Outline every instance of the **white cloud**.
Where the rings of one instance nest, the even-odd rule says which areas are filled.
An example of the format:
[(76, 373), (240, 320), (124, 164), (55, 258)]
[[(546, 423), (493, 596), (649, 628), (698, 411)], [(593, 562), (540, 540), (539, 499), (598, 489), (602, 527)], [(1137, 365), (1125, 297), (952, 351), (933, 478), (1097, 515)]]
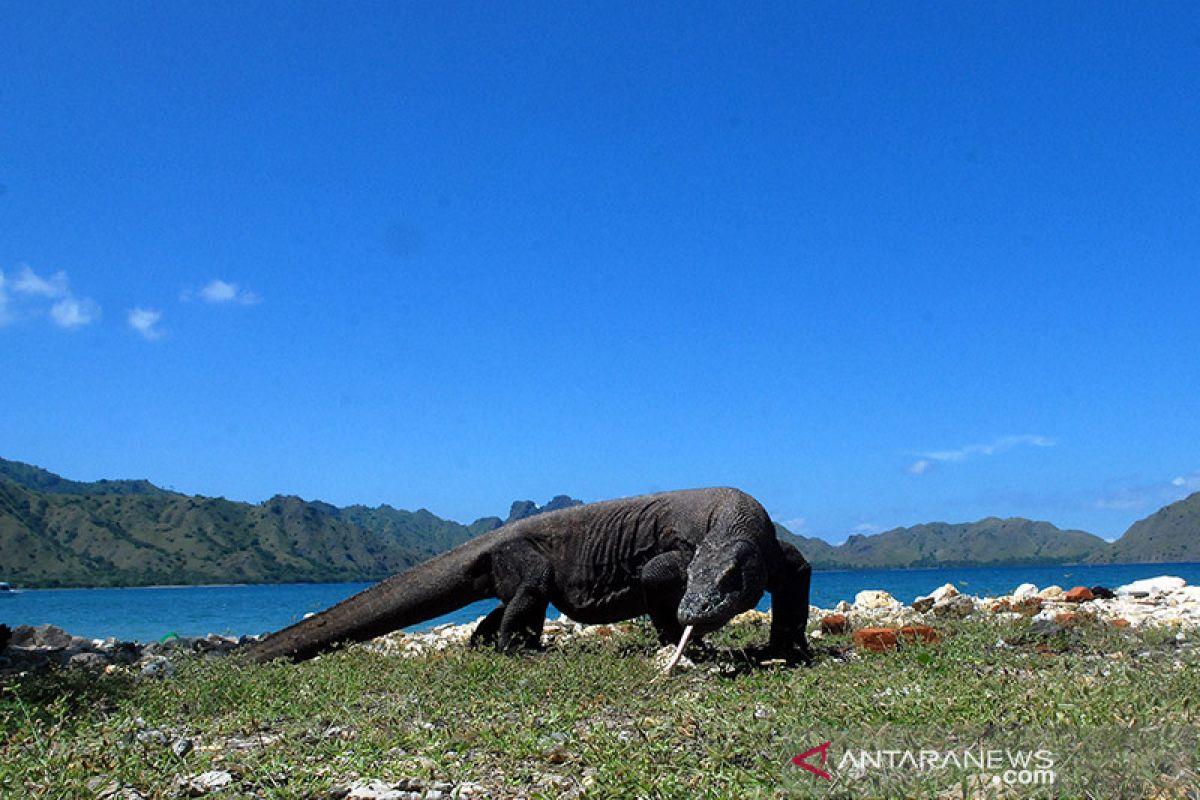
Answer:
[(956, 463), (978, 456), (991, 456), (1024, 446), (1045, 447), (1055, 446), (1056, 442), (1052, 439), (1038, 435), (1025, 434), (1001, 437), (990, 443), (965, 445), (956, 449), (924, 452), (919, 459), (911, 463), (906, 470), (911, 474), (918, 475), (926, 474), (940, 463)]
[(803, 517), (798, 517), (783, 521), (780, 524), (782, 525), (794, 534), (799, 534), (807, 526), (807, 519)]
[(13, 291), (20, 294), (50, 298), (61, 298), (69, 295), (68, 280), (65, 272), (61, 271), (55, 273), (48, 278), (44, 278), (36, 274), (29, 266), (25, 265), (12, 283)]
[(934, 462), (928, 459), (919, 459), (908, 466), (907, 471), (911, 474), (922, 475), (934, 468)]
[(18, 317), (38, 317), (44, 314), (58, 327), (70, 330), (79, 328), (92, 323), (100, 318), (101, 312), (99, 304), (88, 298), (78, 297), (71, 291), (67, 275), (63, 270), (46, 277), (41, 276), (28, 266), (24, 264), (15, 277), (6, 277), (0, 272), (0, 325), (12, 322)]
[(55, 303), (50, 310), (50, 316), (54, 323), (60, 327), (67, 329), (75, 329), (92, 323), (100, 317), (100, 308), (97, 303), (89, 299), (79, 299), (68, 296)]
[[(245, 305), (253, 305), (260, 302), (259, 296), (254, 292), (240, 288), (238, 284), (229, 282), (219, 279), (214, 279), (199, 291), (200, 298), (210, 304), (234, 303)], [(190, 293), (184, 292), (184, 299), (190, 298)]]
[(155, 340), (160, 338), (166, 333), (159, 326), (162, 316), (162, 312), (150, 309), (136, 308), (129, 311), (128, 316), (128, 324), (141, 335), (148, 340)]

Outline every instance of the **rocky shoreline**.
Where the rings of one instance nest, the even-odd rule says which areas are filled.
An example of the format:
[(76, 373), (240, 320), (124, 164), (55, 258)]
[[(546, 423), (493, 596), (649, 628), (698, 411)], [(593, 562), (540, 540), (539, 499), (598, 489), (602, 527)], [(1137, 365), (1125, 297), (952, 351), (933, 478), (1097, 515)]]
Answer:
[[(1119, 627), (1157, 627), (1169, 630), (1181, 641), (1195, 635), (1200, 626), (1200, 586), (1190, 586), (1180, 577), (1160, 576), (1117, 587), (1039, 587), (1024, 583), (1006, 595), (980, 597), (964, 594), (948, 583), (907, 606), (883, 590), (860, 591), (852, 602), (843, 601), (832, 608), (810, 608), (810, 637), (818, 642), (825, 637), (853, 633), (857, 649), (884, 650), (906, 639), (937, 640), (937, 626), (945, 620), (972, 617), (1014, 621), (1029, 618), (1032, 630), (1046, 635), (1087, 618)], [(212, 634), (202, 637), (175, 637), (145, 644), (114, 639), (94, 640), (71, 635), (52, 625), (1, 630), (10, 634), (7, 645), (0, 649), (0, 676), (53, 666), (70, 666), (98, 670), (130, 670), (148, 678), (170, 676), (175, 658), (183, 656), (221, 657), (258, 637), (235, 638)], [(445, 624), (426, 631), (389, 633), (362, 646), (397, 657), (418, 657), (449, 648), (465, 647), (478, 621), (459, 625)], [(550, 648), (576, 640), (618, 636), (631, 630), (631, 624), (583, 625), (563, 617), (546, 621), (544, 643)], [(765, 624), (771, 612), (749, 611), (734, 619), (733, 624)], [(664, 648), (655, 658), (663, 659), (671, 648)]]

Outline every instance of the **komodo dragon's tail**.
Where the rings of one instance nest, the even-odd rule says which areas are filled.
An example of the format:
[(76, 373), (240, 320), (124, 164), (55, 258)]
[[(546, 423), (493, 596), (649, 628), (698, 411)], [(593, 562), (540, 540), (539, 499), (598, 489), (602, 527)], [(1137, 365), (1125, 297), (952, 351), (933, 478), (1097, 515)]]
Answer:
[(244, 652), (251, 661), (264, 662), (280, 658), (302, 661), (346, 642), (363, 641), (452, 612), (470, 603), (492, 596), (486, 552), (491, 534), (486, 534), (385, 580), (315, 615), (306, 618), (247, 646)]

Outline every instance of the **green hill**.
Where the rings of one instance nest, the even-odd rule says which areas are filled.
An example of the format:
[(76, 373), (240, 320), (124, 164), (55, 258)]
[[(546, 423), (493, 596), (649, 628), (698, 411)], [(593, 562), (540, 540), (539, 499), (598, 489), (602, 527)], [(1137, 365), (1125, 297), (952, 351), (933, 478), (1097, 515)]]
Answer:
[(1103, 560), (1126, 563), (1200, 562), (1200, 491), (1171, 504), (1132, 525), (1128, 531), (1116, 542)]
[[(259, 504), (185, 495), (162, 489), (145, 480), (73, 481), (32, 465), (0, 459), (0, 579), (23, 586), (91, 586), (249, 582), (367, 581), (383, 578), (503, 524), (499, 517), (485, 517), (467, 525), (443, 519), (425, 509), (407, 511), (387, 505), (341, 507), (281, 495)], [(817, 570), (1054, 563), (1200, 561), (1200, 496), (1199, 492), (1134, 524), (1114, 545), (1083, 531), (1060, 529), (1045, 521), (990, 518), (970, 523), (930, 523), (868, 535), (854, 535), (838, 547), (818, 538), (799, 536), (776, 523), (779, 537), (796, 545)], [(562, 494), (542, 506), (527, 500), (513, 502), (507, 522), (581, 503)]]
[[(443, 519), (424, 509), (413, 512), (391, 507), (356, 505), (343, 508), (281, 494), (259, 505), (165, 491), (145, 480), (72, 481), (36, 466), (0, 459), (0, 579), (22, 586), (126, 586), (168, 584), (369, 581), (381, 579), (502, 525), (499, 517), (485, 517), (467, 525)], [(512, 504), (523, 516), (580, 503), (562, 495), (541, 508), (528, 500)]]
[(79, 482), (66, 479), (39, 467), (19, 462), (0, 459), (0, 481), (5, 479), (31, 490), (61, 494), (90, 495), (166, 495), (172, 493), (162, 489), (145, 480), (102, 480), (94, 482)]
[(383, 577), (419, 561), (421, 555), (349, 523), (339, 521), (317, 506), (292, 497), (276, 497), (260, 505), (170, 494), (149, 495), (61, 494), (33, 491), (12, 482), (0, 480), (0, 572), (8, 582), (28, 586), (83, 586), (369, 580)]
[(1049, 523), (1017, 518), (1003, 519), (992, 517), (975, 522), (954, 524), (938, 522), (891, 530), (873, 535), (855, 535), (834, 549), (836, 560), (848, 568), (879, 568), (1074, 563), (1085, 561), (1109, 547), (1108, 543), (1095, 535), (1075, 530), (1062, 530)]
[(502, 524), (498, 517), (488, 517), (480, 519), (468, 526), (443, 519), (424, 509), (413, 512), (397, 509), (385, 504), (374, 509), (360, 504), (340, 509), (332, 509), (330, 513), (341, 520), (369, 531), (383, 540), (401, 546), (424, 559), (450, 549), (482, 533), (495, 529)]

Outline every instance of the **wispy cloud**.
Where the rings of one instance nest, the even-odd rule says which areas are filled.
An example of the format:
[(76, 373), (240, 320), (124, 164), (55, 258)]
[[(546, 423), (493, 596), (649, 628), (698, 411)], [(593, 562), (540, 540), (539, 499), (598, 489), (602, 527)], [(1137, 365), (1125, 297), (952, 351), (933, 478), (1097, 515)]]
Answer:
[(37, 275), (29, 266), (24, 265), (12, 283), (12, 288), (14, 292), (27, 295), (49, 298), (57, 298), (67, 296), (69, 292), (68, 280), (65, 272), (59, 271), (47, 278)]
[(165, 331), (160, 327), (162, 312), (153, 309), (135, 308), (128, 312), (128, 325), (147, 340), (156, 340), (165, 335)]
[[(212, 304), (224, 304), (255, 305), (261, 302), (260, 296), (255, 292), (242, 288), (239, 284), (218, 279), (213, 279), (195, 294), (202, 301)], [(184, 291), (181, 295), (181, 300), (188, 302), (194, 297), (193, 293), (190, 289)]]
[[(80, 328), (98, 320), (101, 315), (100, 306), (93, 300), (76, 296), (71, 290), (67, 274), (62, 270), (47, 276), (40, 275), (27, 265), (23, 265), (14, 277), (8, 279), (0, 271), (0, 324), (11, 323), (19, 315), (40, 316), (44, 314), (57, 326), (68, 330)], [(47, 308), (46, 301), (52, 301)]]
[(1028, 446), (1037, 447), (1051, 447), (1057, 444), (1054, 440), (1044, 436), (1028, 434), (1001, 437), (989, 443), (981, 444), (969, 444), (955, 449), (921, 452), (919, 458), (911, 463), (907, 468), (908, 473), (915, 475), (927, 474), (941, 464), (961, 462), (976, 457), (993, 456), (1020, 447)]
[(1158, 482), (1140, 485), (1120, 487), (1105, 494), (1094, 501), (1094, 507), (1107, 510), (1122, 510), (1155, 509), (1182, 499), (1191, 494), (1200, 490), (1200, 471)]
[(99, 305), (90, 299), (81, 299), (73, 297), (66, 297), (56, 302), (50, 309), (50, 316), (53, 322), (60, 327), (67, 329), (75, 329), (92, 323), (99, 319), (101, 313)]
[(802, 531), (804, 531), (807, 525), (807, 519), (803, 517), (798, 517), (779, 522), (792, 533), (800, 535)]

